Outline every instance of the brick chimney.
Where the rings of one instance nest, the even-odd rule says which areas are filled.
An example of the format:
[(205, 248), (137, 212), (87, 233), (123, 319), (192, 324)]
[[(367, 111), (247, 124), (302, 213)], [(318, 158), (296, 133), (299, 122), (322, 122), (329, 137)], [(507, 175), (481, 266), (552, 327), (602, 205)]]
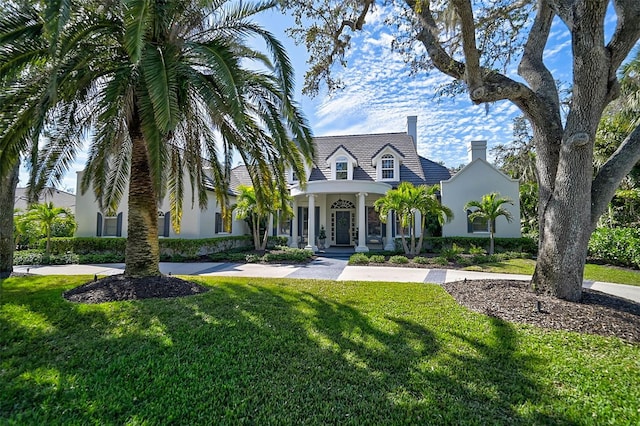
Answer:
[(479, 158), (486, 161), (486, 151), (487, 141), (471, 141), (470, 145), (468, 149), (469, 159), (469, 163)]

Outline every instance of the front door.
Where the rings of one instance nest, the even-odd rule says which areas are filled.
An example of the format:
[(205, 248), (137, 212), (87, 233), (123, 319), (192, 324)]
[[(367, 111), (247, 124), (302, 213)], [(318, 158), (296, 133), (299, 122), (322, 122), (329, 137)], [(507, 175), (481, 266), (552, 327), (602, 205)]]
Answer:
[(336, 245), (350, 245), (350, 211), (336, 211)]

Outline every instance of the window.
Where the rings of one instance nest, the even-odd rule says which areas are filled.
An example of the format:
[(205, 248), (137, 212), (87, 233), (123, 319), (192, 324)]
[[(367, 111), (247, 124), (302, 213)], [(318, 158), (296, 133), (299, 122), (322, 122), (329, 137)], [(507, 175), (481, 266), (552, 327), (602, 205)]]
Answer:
[(338, 157), (336, 160), (336, 180), (347, 180), (348, 178), (348, 162), (346, 157)]
[(100, 237), (103, 236), (110, 236), (121, 237), (122, 235), (123, 215), (122, 211), (115, 216), (103, 216), (102, 212), (97, 212), (97, 217), (96, 236)]
[(382, 226), (379, 214), (376, 212), (374, 207), (367, 207), (367, 242), (381, 242), (382, 234)]
[[(473, 213), (471, 210), (467, 210), (468, 233), (484, 233), (489, 232), (488, 220), (485, 218), (475, 218), (472, 222), (469, 218), (469, 215)], [(493, 227), (495, 232), (495, 222)]]
[(390, 154), (386, 154), (382, 156), (381, 165), (381, 169), (382, 179), (394, 179), (395, 177), (394, 173), (395, 167), (395, 162), (394, 157)]
[(215, 212), (215, 234), (222, 233), (231, 233), (232, 229), (230, 217), (226, 217), (220, 212)]
[(105, 217), (104, 220), (104, 230), (103, 235), (106, 236), (118, 236), (118, 234), (117, 229), (118, 231), (117, 222), (117, 217)]

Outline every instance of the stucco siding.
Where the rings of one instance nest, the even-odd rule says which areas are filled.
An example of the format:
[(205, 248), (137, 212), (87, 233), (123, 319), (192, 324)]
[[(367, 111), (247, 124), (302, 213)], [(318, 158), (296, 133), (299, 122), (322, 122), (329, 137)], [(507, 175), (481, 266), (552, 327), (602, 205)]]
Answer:
[(510, 178), (500, 172), (484, 160), (475, 160), (450, 179), (441, 182), (441, 190), (442, 204), (450, 208), (454, 214), (454, 219), (443, 226), (443, 236), (479, 236), (483, 233), (468, 233), (467, 218), (464, 206), (468, 201), (481, 199), (482, 195), (493, 192), (497, 192), (513, 200), (513, 205), (506, 204), (505, 208), (513, 214), (513, 220), (510, 224), (503, 216), (496, 220), (496, 237), (504, 237), (513, 238), (521, 236), (520, 225), (519, 185), (517, 181)]

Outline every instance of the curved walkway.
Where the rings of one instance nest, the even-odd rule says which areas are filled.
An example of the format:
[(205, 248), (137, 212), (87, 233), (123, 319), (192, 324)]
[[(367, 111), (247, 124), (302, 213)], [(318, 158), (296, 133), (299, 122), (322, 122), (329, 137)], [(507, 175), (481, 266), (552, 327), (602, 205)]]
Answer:
[[(468, 279), (507, 279), (528, 281), (532, 276), (526, 275), (487, 273), (461, 270), (371, 266), (349, 266), (346, 260), (320, 257), (305, 265), (215, 263), (211, 262), (197, 263), (160, 263), (161, 273), (177, 275), (224, 276), (278, 278), (326, 279), (340, 281), (369, 281), (443, 283)], [(112, 264), (64, 265), (38, 266), (15, 266), (14, 271), (20, 273), (30, 273), (42, 275), (111, 275), (123, 273), (124, 263)], [(585, 280), (583, 287), (631, 300), (640, 303), (640, 287), (627, 285)]]

